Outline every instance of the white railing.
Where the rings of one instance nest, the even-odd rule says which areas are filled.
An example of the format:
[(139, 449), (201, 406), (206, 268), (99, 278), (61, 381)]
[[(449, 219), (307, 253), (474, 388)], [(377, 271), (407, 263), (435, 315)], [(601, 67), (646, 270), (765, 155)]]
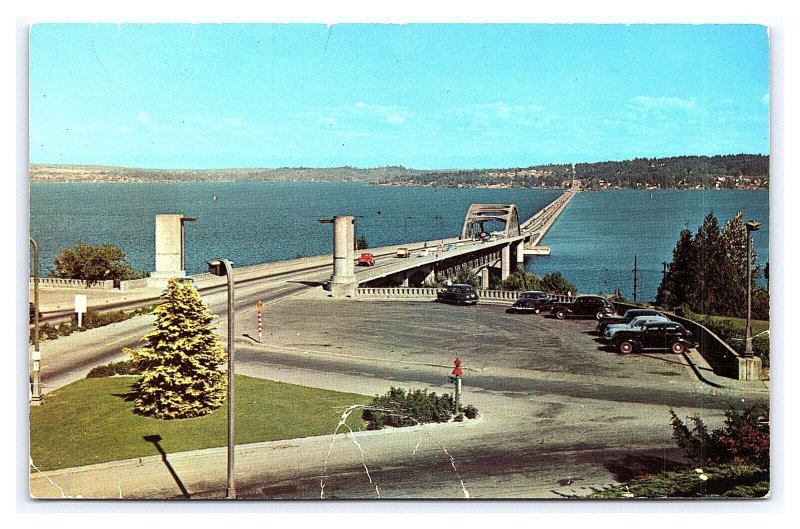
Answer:
[[(87, 286), (86, 280), (54, 278), (39, 278), (39, 285), (44, 287), (67, 288), (83, 288), (109, 290), (114, 288), (114, 280), (109, 280), (99, 281), (92, 283)], [(29, 284), (31, 287), (34, 283), (34, 278), (29, 278)]]
[(135, 289), (144, 288), (148, 287), (148, 278), (139, 278), (141, 279), (128, 280), (120, 281), (120, 285), (119, 287), (120, 291), (127, 291)]
[[(356, 297), (366, 298), (391, 299), (436, 299), (438, 293), (442, 288), (418, 287), (361, 287), (356, 290)], [(516, 291), (477, 289), (478, 295), (481, 300), (493, 301), (512, 302), (519, 298), (520, 292)], [(555, 295), (559, 302), (569, 301), (571, 299), (564, 295)]]

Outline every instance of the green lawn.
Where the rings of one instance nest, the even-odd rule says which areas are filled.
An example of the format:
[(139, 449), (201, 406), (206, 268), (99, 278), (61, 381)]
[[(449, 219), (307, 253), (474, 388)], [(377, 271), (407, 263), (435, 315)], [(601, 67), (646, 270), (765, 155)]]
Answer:
[[(32, 462), (42, 471), (159, 454), (155, 444), (143, 438), (158, 435), (161, 448), (167, 453), (227, 446), (227, 418), (225, 405), (205, 417), (167, 421), (146, 418), (132, 413), (133, 403), (126, 400), (135, 377), (85, 378), (48, 394), (43, 406), (30, 408), (30, 441)], [(369, 396), (323, 390), (236, 375), (235, 443), (240, 444), (330, 434), (334, 430), (345, 407), (354, 404), (367, 404), (373, 400)], [(348, 423), (354, 430), (362, 427), (361, 414), (357, 411), (352, 414)]]
[[(706, 316), (711, 319), (718, 321), (726, 321), (729, 323), (743, 335), (745, 334), (746, 319), (740, 318), (717, 316)], [(752, 330), (754, 336), (770, 328), (770, 322), (767, 320), (751, 320)]]

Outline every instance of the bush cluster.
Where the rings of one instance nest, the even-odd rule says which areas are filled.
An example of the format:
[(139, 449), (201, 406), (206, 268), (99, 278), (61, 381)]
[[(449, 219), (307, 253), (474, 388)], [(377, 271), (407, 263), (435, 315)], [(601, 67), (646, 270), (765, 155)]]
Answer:
[[(407, 391), (401, 388), (392, 387), (384, 396), (376, 396), (369, 407), (362, 412), (362, 419), (368, 422), (367, 429), (372, 430), (382, 429), (387, 426), (398, 427), (417, 425), (421, 423), (440, 422), (447, 422), (453, 417), (455, 405), (453, 397), (448, 394), (438, 395), (434, 392), (429, 393), (425, 390), (419, 390)], [(469, 418), (477, 417), (477, 409), (473, 406), (465, 406), (462, 413)]]
[[(82, 322), (82, 327), (78, 327), (77, 322), (77, 315), (73, 314), (70, 322), (63, 322), (55, 325), (47, 323), (42, 323), (39, 328), (40, 340), (46, 340), (55, 339), (61, 336), (67, 336), (75, 332), (103, 326), (123, 321), (144, 314), (150, 313), (153, 307), (146, 307), (129, 311), (112, 311), (100, 312), (95, 309), (90, 308), (84, 316)], [(31, 331), (29, 339), (30, 343), (33, 343), (34, 337)]]
[(571, 292), (573, 295), (578, 291), (574, 284), (568, 282), (560, 272), (551, 272), (541, 277), (525, 271), (515, 271), (506, 279), (501, 281), (496, 285), (498, 289), (502, 290), (517, 291), (540, 290), (552, 294), (559, 294), (564, 295)]
[(691, 465), (684, 469), (643, 476), (627, 484), (593, 494), (591, 498), (653, 498), (730, 497), (749, 498), (764, 497), (770, 493), (770, 440), (768, 404), (759, 403), (741, 410), (732, 409), (726, 412), (724, 426), (710, 431), (700, 416), (689, 417), (686, 424), (670, 409), (671, 423), (675, 442), (685, 453)]
[(699, 416), (688, 417), (691, 427), (686, 424), (670, 409), (671, 423), (673, 430), (673, 438), (694, 464), (702, 466), (709, 464), (725, 464), (729, 463), (751, 465), (768, 469), (770, 452), (769, 409), (766, 404), (757, 404), (743, 410), (730, 410), (725, 413), (725, 427), (710, 431)]
[(139, 365), (131, 360), (127, 360), (125, 361), (114, 362), (93, 368), (86, 376), (86, 378), (99, 378), (123, 375), (140, 375), (142, 371)]

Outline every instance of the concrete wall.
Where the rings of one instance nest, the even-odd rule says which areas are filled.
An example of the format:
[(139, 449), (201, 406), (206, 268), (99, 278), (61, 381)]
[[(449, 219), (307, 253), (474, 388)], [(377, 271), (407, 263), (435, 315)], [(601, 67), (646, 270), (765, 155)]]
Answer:
[[(714, 333), (702, 325), (692, 320), (674, 314), (668, 313), (669, 317), (682, 325), (691, 332), (698, 343), (698, 350), (712, 368), (715, 374), (734, 379), (743, 380), (755, 378), (760, 380), (760, 358), (758, 373), (753, 372), (749, 373), (742, 372), (745, 359)], [(636, 305), (621, 303), (615, 303), (618, 312), (621, 313), (630, 308), (642, 308)]]

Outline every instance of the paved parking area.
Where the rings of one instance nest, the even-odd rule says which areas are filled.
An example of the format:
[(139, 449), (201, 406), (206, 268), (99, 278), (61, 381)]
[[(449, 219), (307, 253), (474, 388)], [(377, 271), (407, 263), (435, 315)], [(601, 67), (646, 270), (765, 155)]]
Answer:
[[(609, 382), (652, 389), (661, 386), (675, 391), (679, 386), (690, 392), (698, 382), (683, 356), (664, 353), (621, 355), (602, 345), (594, 334), (595, 320), (557, 320), (545, 314), (511, 314), (501, 305), (456, 306), (429, 302), (362, 302), (310, 299), (289, 299), (270, 307), (264, 318), (264, 347), (278, 346), (284, 351), (310, 352), (322, 355), (347, 355), (385, 363), (388, 367), (400, 363), (451, 366), (455, 356), (460, 357), (467, 372), (496, 375), (556, 380), (570, 380), (601, 384)], [(237, 320), (237, 332), (257, 336), (255, 310), (244, 312)]]

